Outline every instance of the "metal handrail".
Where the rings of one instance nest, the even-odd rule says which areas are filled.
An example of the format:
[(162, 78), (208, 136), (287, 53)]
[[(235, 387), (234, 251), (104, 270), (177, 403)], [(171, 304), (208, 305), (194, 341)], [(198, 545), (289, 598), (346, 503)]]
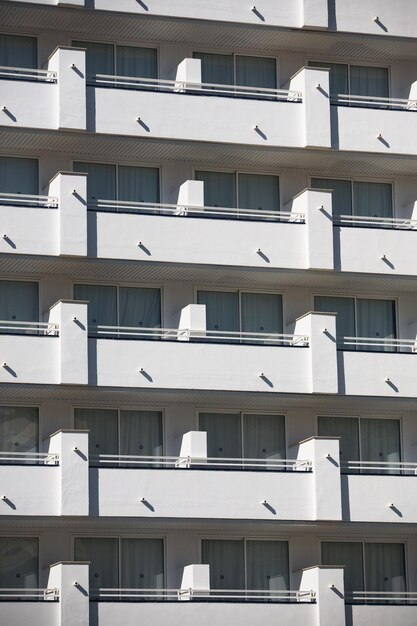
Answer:
[(6, 78), (13, 77), (22, 79), (26, 78), (35, 79), (46, 82), (56, 82), (58, 77), (57, 71), (49, 70), (38, 69), (28, 68), (21, 68), (5, 66), (0, 66), (0, 78)]
[(115, 87), (122, 86), (138, 89), (149, 88), (184, 93), (190, 92), (195, 95), (201, 93), (218, 94), (236, 96), (244, 96), (253, 95), (257, 97), (263, 97), (269, 100), (273, 98), (279, 101), (302, 102), (302, 92), (298, 91), (269, 88), (209, 83), (201, 83), (177, 80), (159, 79), (101, 74), (94, 74), (87, 77), (88, 84), (97, 86), (104, 85)]
[(199, 217), (212, 217), (213, 215), (249, 218), (264, 219), (275, 219), (281, 221), (287, 221), (293, 223), (305, 223), (305, 213), (296, 213), (284, 211), (275, 211), (259, 209), (258, 210), (237, 208), (169, 204), (165, 203), (154, 203), (98, 199), (94, 202), (88, 202), (88, 210), (124, 211), (141, 212), (147, 212), (151, 211), (178, 217), (184, 217), (188, 216)]
[(408, 349), (413, 353), (417, 353), (417, 340), (409, 340), (390, 338), (380, 338), (358, 337), (341, 337), (337, 339), (337, 344), (338, 348), (342, 348), (345, 346), (368, 347), (395, 348), (393, 349)]
[(34, 598), (42, 600), (58, 600), (60, 595), (58, 588), (37, 589), (35, 588), (0, 588), (0, 600), (5, 599), (19, 599)]
[(112, 338), (131, 337), (141, 338), (142, 337), (152, 337), (172, 341), (191, 338), (195, 338), (202, 341), (219, 340), (225, 341), (229, 339), (233, 341), (267, 343), (275, 345), (298, 347), (302, 346), (304, 347), (308, 346), (309, 338), (304, 335), (297, 335), (273, 333), (206, 330), (174, 329), (156, 328), (97, 325), (98, 326), (89, 326), (89, 332), (95, 335), (102, 336), (112, 336)]
[(394, 228), (409, 230), (417, 229), (417, 220), (398, 218), (390, 218), (366, 216), (346, 215), (341, 215), (339, 216), (334, 216), (333, 219), (334, 224), (338, 225), (351, 224), (359, 226), (364, 225), (381, 225)]
[(354, 601), (354, 600), (367, 602), (367, 601), (390, 602), (402, 602), (412, 601), (417, 602), (417, 592), (385, 591), (354, 591), (345, 593), (345, 600)]
[(391, 471), (395, 471), (403, 473), (405, 472), (410, 472), (414, 475), (417, 475), (417, 463), (411, 462), (401, 462), (379, 461), (347, 461), (341, 464), (341, 469), (354, 470), (368, 470)]
[(42, 322), (10, 321), (11, 320), (0, 320), (0, 331), (14, 331), (37, 332), (44, 335), (50, 335), (57, 336), (59, 333), (59, 327), (58, 323)]
[(331, 96), (331, 102), (335, 104), (343, 103), (356, 104), (367, 104), (378, 105), (384, 108), (390, 106), (406, 109), (417, 108), (417, 100), (413, 99), (393, 98), (389, 97), (371, 96), (367, 96), (351, 94), (335, 94)]
[(16, 462), (35, 462), (37, 463), (44, 462), (45, 465), (59, 465), (59, 454), (55, 453), (44, 453), (22, 452), (10, 452), (0, 451), (0, 461), (11, 462), (11, 461)]
[(38, 205), (37, 208), (58, 208), (58, 198), (49, 196), (14, 193), (0, 193), (0, 204), (3, 205), (11, 204), (28, 205), (32, 206), (36, 203)]
[(185, 598), (190, 599), (194, 598), (215, 601), (219, 599), (236, 601), (237, 600), (246, 601), (251, 600), (272, 601), (274, 600), (302, 602), (315, 602), (316, 598), (316, 592), (312, 590), (307, 591), (299, 590), (244, 590), (240, 589), (236, 590), (220, 590), (212, 589), (208, 590), (180, 589), (158, 589), (100, 588), (90, 590), (90, 595), (100, 600), (102, 598), (114, 598), (130, 600), (144, 598), (166, 599), (181, 600)]

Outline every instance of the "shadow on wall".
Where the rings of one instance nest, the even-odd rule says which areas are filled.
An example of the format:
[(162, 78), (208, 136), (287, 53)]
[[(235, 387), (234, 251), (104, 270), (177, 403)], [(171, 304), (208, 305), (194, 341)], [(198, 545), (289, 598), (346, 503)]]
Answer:
[(336, 16), (335, 1), (337, 0), (328, 0), (328, 26), (329, 30), (336, 30), (337, 26)]

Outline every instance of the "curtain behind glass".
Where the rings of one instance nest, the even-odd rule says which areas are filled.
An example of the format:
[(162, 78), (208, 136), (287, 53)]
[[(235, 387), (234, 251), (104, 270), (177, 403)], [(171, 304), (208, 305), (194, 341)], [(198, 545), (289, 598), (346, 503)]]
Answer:
[(144, 539), (130, 538), (128, 539), (121, 539), (121, 587), (133, 589), (164, 589), (164, 548), (162, 539)]
[(76, 284), (74, 287), (74, 299), (79, 300), (88, 301), (88, 325), (98, 325), (117, 326), (117, 288), (110, 286)]
[(406, 591), (405, 561), (404, 549), (404, 545), (400, 543), (365, 543), (365, 557), (366, 591), (396, 592), (402, 592)]
[(0, 450), (6, 452), (32, 452), (37, 453), (39, 449), (39, 410), (35, 407), (13, 406), (0, 406)]
[(271, 58), (267, 58), (247, 56), (242, 56), (238, 55), (236, 58), (236, 86), (246, 86), (264, 88), (277, 89), (276, 59)]
[[(337, 312), (336, 323), (337, 337), (341, 339), (344, 337), (355, 337), (356, 333), (355, 324), (355, 302), (353, 298), (336, 297), (316, 296), (314, 299), (315, 311), (328, 312)], [(353, 347), (347, 346), (342, 349), (350, 349)]]
[(3, 66), (30, 69), (37, 69), (37, 39), (33, 37), (20, 36), (0, 34), (0, 65)]
[(208, 458), (241, 458), (242, 454), (241, 429), (241, 418), (240, 414), (218, 413), (200, 413), (199, 418), (199, 430), (207, 432), (207, 452)]
[(264, 459), (273, 461), (275, 459), (285, 459), (286, 454), (285, 435), (285, 416), (279, 415), (243, 414), (243, 457), (250, 459)]
[(116, 74), (122, 76), (157, 79), (157, 50), (152, 48), (146, 48), (127, 46), (116, 46)]
[(22, 194), (35, 195), (39, 194), (38, 160), (25, 158), (0, 157), (0, 193)]
[(344, 581), (345, 591), (350, 593), (354, 591), (364, 591), (363, 562), (363, 558), (362, 543), (358, 542), (322, 542), (321, 547), (322, 565), (344, 566)]
[(211, 207), (234, 208), (237, 206), (236, 201), (236, 176), (234, 173), (203, 171), (195, 171), (195, 179), (204, 182), (204, 206)]
[(288, 542), (284, 541), (272, 541), (246, 540), (246, 549), (247, 589), (252, 590), (289, 590), (289, 559)]
[(245, 585), (244, 556), (244, 542), (241, 540), (202, 540), (202, 564), (210, 564), (210, 588), (215, 589), (222, 589), (235, 590), (244, 589)]
[(152, 329), (161, 327), (161, 305), (160, 290), (152, 288), (130, 288), (119, 287), (119, 322), (120, 326), (133, 327), (138, 327), (138, 331), (142, 328), (148, 328)]
[(83, 48), (86, 49), (86, 67), (87, 79), (97, 74), (115, 75), (114, 58), (114, 48), (113, 44), (98, 43), (81, 41), (73, 41), (73, 47)]
[(197, 298), (198, 304), (206, 304), (206, 316), (207, 330), (232, 331), (239, 331), (239, 294), (234, 292), (198, 291)]
[(282, 296), (274, 294), (250, 293), (241, 293), (241, 332), (266, 333), (279, 334), (283, 332)]
[(318, 178), (311, 178), (311, 184), (312, 188), (325, 189), (332, 189), (332, 210), (334, 216), (347, 215), (352, 215), (352, 190), (351, 181), (345, 180)]
[[(21, 281), (0, 281), (0, 320), (4, 321), (39, 322), (39, 307), (38, 284), (36, 283)], [(6, 331), (9, 334), (37, 334), (38, 331), (33, 330), (23, 331), (18, 329)]]
[(354, 181), (353, 185), (354, 211), (354, 215), (365, 216), (372, 216), (376, 217), (389, 218), (393, 216), (392, 197), (392, 185), (388, 183), (380, 183)]
[[(393, 419), (385, 419), (363, 418), (360, 423), (361, 433), (361, 458), (365, 461), (394, 462), (401, 462), (400, 430), (400, 424), (399, 420)], [(392, 474), (398, 474), (399, 470), (382, 470), (378, 471), (370, 469), (370, 473)]]
[[(357, 333), (358, 337), (374, 338), (378, 340), (389, 339), (396, 339), (395, 302), (392, 300), (364, 299), (357, 299)], [(391, 352), (395, 351), (395, 347), (371, 346), (357, 347), (368, 351), (382, 351)]]
[(92, 457), (101, 454), (105, 454), (118, 455), (118, 411), (110, 409), (100, 409), (76, 408), (74, 414), (74, 425), (76, 430), (89, 430), (89, 455)]
[(159, 168), (144, 167), (118, 166), (118, 200), (124, 201), (157, 203), (160, 201), (159, 188)]
[(82, 172), (88, 174), (87, 181), (87, 198), (88, 202), (94, 204), (98, 200), (116, 200), (116, 166), (114, 165), (96, 163), (74, 162), (73, 167), (74, 172)]
[(234, 77), (233, 56), (229, 55), (206, 53), (194, 53), (193, 57), (201, 60), (202, 83), (233, 85), (234, 83)]
[(354, 95), (370, 96), (385, 97), (389, 97), (389, 92), (388, 69), (379, 67), (353, 66), (350, 66), (350, 93)]
[(144, 411), (124, 410), (120, 412), (120, 454), (125, 455), (154, 456), (162, 456), (163, 452), (162, 425), (162, 416), (161, 412), (155, 411)]
[(39, 565), (39, 550), (37, 538), (12, 537), (0, 537), (0, 588), (35, 589), (39, 587), (39, 579), (38, 575)]
[(74, 545), (74, 551), (75, 561), (90, 561), (89, 574), (90, 591), (100, 588), (119, 588), (118, 549), (118, 538), (96, 538), (84, 537), (82, 538), (75, 538)]
[[(334, 437), (340, 437), (340, 463), (343, 464), (349, 461), (360, 461), (359, 438), (359, 426), (357, 418), (333, 416), (318, 416), (318, 432), (319, 436)], [(350, 470), (349, 473), (358, 473), (354, 470)]]
[(339, 94), (349, 94), (348, 66), (344, 64), (323, 62), (309, 62), (308, 66), (315, 67), (329, 68), (330, 72), (329, 81), (330, 95), (335, 96)]
[(246, 174), (238, 174), (238, 204), (239, 208), (263, 211), (280, 211), (279, 177), (268, 175)]

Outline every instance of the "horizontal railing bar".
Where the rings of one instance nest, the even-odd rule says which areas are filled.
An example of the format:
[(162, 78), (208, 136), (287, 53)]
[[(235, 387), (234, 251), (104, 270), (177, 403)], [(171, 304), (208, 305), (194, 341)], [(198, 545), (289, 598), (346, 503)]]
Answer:
[(394, 596), (400, 596), (404, 597), (408, 596), (417, 597), (417, 592), (413, 592), (405, 591), (407, 592), (395, 591), (390, 592), (388, 591), (354, 591), (346, 594), (346, 595), (353, 596), (359, 595), (364, 596), (364, 595), (385, 596), (389, 597)]
[(35, 458), (44, 459), (42, 458), (48, 459), (59, 458), (59, 455), (56, 453), (44, 453), (22, 452), (14, 452), (0, 451), (0, 456), (8, 455), (19, 456), (30, 456)]
[(350, 465), (354, 464), (361, 465), (381, 465), (393, 467), (405, 466), (412, 467), (417, 467), (417, 463), (411, 462), (401, 462), (379, 461), (346, 461), (343, 465)]
[(394, 339), (386, 338), (388, 339), (361, 337), (343, 337), (337, 339), (337, 346), (354, 346), (363, 347), (367, 346), (374, 347), (397, 348), (410, 348), (412, 353), (413, 352), (417, 351), (417, 340)]
[(0, 204), (5, 205), (9, 203), (20, 204), (31, 203), (32, 205), (35, 203), (45, 208), (58, 208), (58, 198), (54, 197), (38, 195), (4, 193), (0, 193)]
[(141, 597), (173, 597), (180, 598), (185, 596), (196, 597), (203, 597), (209, 599), (216, 599), (220, 598), (227, 599), (269, 599), (273, 598), (286, 599), (295, 599), (304, 597), (308, 597), (314, 599), (316, 595), (314, 591), (270, 590), (220, 590), (212, 589), (208, 590), (178, 589), (112, 589), (103, 588), (95, 590), (91, 588), (90, 595), (101, 597), (124, 597), (128, 598)]
[(373, 96), (350, 94), (335, 94), (330, 97), (334, 102), (345, 100), (351, 102), (364, 102), (375, 103), (400, 105), (400, 104), (412, 106), (417, 106), (417, 100), (411, 99), (399, 98), (395, 98), (379, 96)]
[(104, 329), (108, 329), (113, 331), (136, 330), (140, 329), (140, 332), (147, 331), (174, 333), (199, 333), (203, 332), (209, 334), (213, 333), (226, 336), (230, 335), (237, 336), (260, 336), (258, 337), (272, 336), (287, 339), (292, 339), (297, 338), (304, 339), (304, 335), (298, 335), (266, 333), (242, 331), (217, 331), (209, 330), (199, 331), (188, 329), (170, 329), (160, 328), (138, 327), (124, 327), (101, 325), (91, 327), (101, 330)]
[(151, 465), (164, 465), (179, 468), (188, 468), (194, 465), (202, 469), (209, 467), (223, 467), (254, 468), (258, 469), (285, 468), (302, 469), (305, 471), (310, 471), (312, 467), (312, 462), (308, 460), (265, 459), (227, 458), (218, 458), (210, 457), (206, 458), (188, 457), (162, 457), (131, 455), (114, 455), (101, 454), (90, 456), (90, 461), (97, 461), (103, 463)]
[(334, 216), (333, 219), (334, 222), (338, 223), (346, 221), (348, 222), (352, 222), (379, 223), (398, 225), (417, 225), (417, 220), (413, 220), (404, 218), (379, 217), (369, 216), (347, 215), (341, 215), (339, 216)]
[(30, 322), (22, 321), (22, 322), (14, 320), (0, 320), (0, 324), (5, 324), (14, 325), (25, 324), (29, 326), (40, 328), (46, 328), (53, 327), (58, 328), (58, 325), (56, 323), (48, 322)]
[(50, 75), (57, 76), (57, 71), (55, 70), (44, 69), (32, 68), (20, 67), (10, 66), (6, 66), (0, 65), (0, 71), (5, 70), (13, 72), (24, 72), (43, 75)]

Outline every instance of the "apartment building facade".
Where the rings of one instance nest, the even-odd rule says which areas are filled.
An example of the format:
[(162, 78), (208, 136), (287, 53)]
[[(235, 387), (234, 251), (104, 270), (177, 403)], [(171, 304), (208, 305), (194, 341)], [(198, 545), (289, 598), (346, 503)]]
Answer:
[(96, 0), (0, 0), (0, 623), (9, 625), (78, 626), (209, 624), (337, 626), (414, 626), (417, 621), (417, 245), (417, 64), (417, 8), (408, 0), (398, 6), (388, 0), (263, 0), (255, 6), (238, 1)]

